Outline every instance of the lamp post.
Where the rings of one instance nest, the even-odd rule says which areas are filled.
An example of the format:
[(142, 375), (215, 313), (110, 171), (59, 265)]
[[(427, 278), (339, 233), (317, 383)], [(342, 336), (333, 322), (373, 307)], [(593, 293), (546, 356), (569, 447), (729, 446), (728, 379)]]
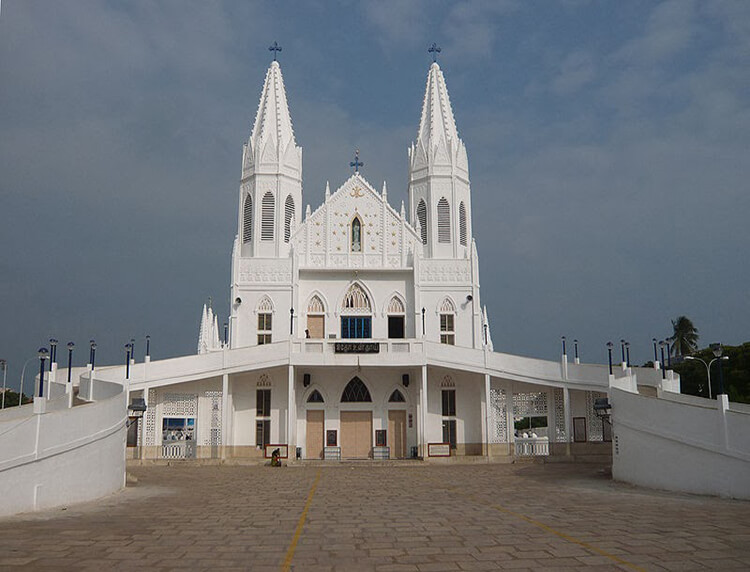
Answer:
[(51, 372), (53, 368), (53, 362), (56, 363), (56, 348), (58, 343), (57, 339), (52, 338), (49, 340), (50, 346), (50, 352), (49, 356), (50, 360), (49, 367), (49, 371)]
[(621, 346), (621, 363), (626, 363), (625, 348), (625, 340), (621, 338), (620, 342)]
[(6, 384), (7, 370), (7, 359), (0, 359), (0, 366), (3, 370), (3, 381), (2, 400), (2, 404), (0, 407), (0, 409), (4, 409), (5, 405)]
[(130, 343), (126, 343), (124, 347), (125, 347), (126, 353), (126, 373), (125, 378), (129, 380), (129, 374), (131, 357), (131, 353), (132, 347)]
[[(664, 349), (665, 343), (662, 339), (659, 343), (661, 359), (662, 364), (664, 364)], [(666, 379), (666, 370), (663, 366), (662, 369), (662, 379)]]
[(135, 338), (131, 338), (130, 343), (130, 347), (131, 359), (134, 363), (135, 361)]
[(38, 356), (40, 360), (40, 371), (39, 386), (38, 395), (40, 398), (43, 397), (44, 378), (45, 362), (47, 358), (49, 353), (46, 348), (40, 348), (38, 352)]
[[(721, 343), (714, 343), (709, 346), (716, 358), (722, 358), (723, 350)], [(721, 363), (722, 360), (719, 359), (719, 390), (717, 395), (721, 395), (725, 393), (723, 383), (723, 375)]]
[(293, 332), (294, 308), (290, 308), (290, 336), (294, 335), (293, 334)]
[(226, 322), (225, 321), (223, 325), (224, 331), (224, 344), (225, 346), (228, 345), (228, 323)]
[(576, 364), (580, 363), (579, 355), (578, 350), (578, 340), (574, 338), (574, 356), (575, 362)]
[(23, 405), (22, 404), (23, 392), (24, 379), (25, 375), (25, 370), (28, 364), (35, 359), (37, 359), (37, 356), (34, 356), (27, 359), (24, 364), (22, 370), (20, 381), (19, 396), (19, 406)]
[(149, 357), (150, 359), (150, 335), (146, 335), (146, 357)]
[(609, 374), (610, 376), (613, 375), (612, 360), (612, 353), (613, 343), (609, 340), (606, 345), (608, 350), (608, 354)]
[(625, 343), (626, 355), (626, 367), (630, 367), (630, 344), (627, 340)]
[(424, 338), (426, 334), (425, 323), (425, 319), (426, 309), (423, 307), (421, 311), (422, 315), (422, 322), (423, 336)]
[(92, 372), (95, 368), (95, 353), (97, 346), (97, 345), (93, 339), (90, 342), (90, 347), (91, 357), (90, 361), (92, 368)]
[(68, 355), (68, 366), (67, 383), (70, 384), (71, 382), (71, 377), (72, 357), (73, 349), (75, 348), (75, 344), (72, 341), (67, 343)]
[(658, 362), (657, 345), (657, 340), (656, 338), (652, 338), (654, 354), (654, 365), (655, 369)]
[(566, 336), (561, 336), (562, 348), (562, 355), (565, 356), (566, 354)]
[(692, 356), (685, 356), (685, 359), (688, 360), (700, 361), (706, 368), (707, 372), (707, 377), (708, 387), (709, 399), (712, 399), (711, 383), (711, 379), (710, 368), (713, 363), (718, 360), (727, 360), (730, 358), (728, 356), (716, 357), (709, 362), (708, 363), (704, 360), (698, 357)]

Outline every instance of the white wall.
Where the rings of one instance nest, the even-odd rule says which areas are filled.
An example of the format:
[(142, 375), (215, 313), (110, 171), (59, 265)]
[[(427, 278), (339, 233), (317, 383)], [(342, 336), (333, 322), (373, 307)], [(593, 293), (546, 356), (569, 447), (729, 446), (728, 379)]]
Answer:
[(750, 412), (731, 411), (724, 412), (718, 401), (661, 392), (658, 398), (628, 392), (611, 387), (610, 396), (612, 407), (614, 437), (613, 450), (613, 475), (615, 479), (650, 487), (678, 491), (750, 499), (750, 422)]
[[(34, 414), (30, 405), (18, 409), (25, 411), (23, 416), (14, 412), (12, 416), (0, 415), (0, 499), (0, 516), (35, 510), (40, 510), (95, 499), (115, 492), (125, 485), (126, 394), (120, 385), (107, 388), (112, 395), (99, 401), (70, 408), (56, 408), (44, 414)], [(64, 395), (59, 399), (68, 401)]]

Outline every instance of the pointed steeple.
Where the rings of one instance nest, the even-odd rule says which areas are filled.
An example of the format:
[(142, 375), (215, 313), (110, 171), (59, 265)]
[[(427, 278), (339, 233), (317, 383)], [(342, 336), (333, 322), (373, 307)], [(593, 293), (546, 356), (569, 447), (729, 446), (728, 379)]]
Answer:
[(260, 171), (277, 171), (282, 165), (300, 171), (301, 167), (301, 150), (296, 143), (281, 69), (277, 61), (273, 61), (268, 69), (265, 80), (253, 128), (248, 143), (243, 176)]
[(429, 70), (417, 140), (417, 145), (422, 143), (427, 151), (433, 150), (441, 141), (450, 142), (455, 146), (459, 139), (451, 105), (444, 77), (442, 71), (437, 63), (433, 62)]

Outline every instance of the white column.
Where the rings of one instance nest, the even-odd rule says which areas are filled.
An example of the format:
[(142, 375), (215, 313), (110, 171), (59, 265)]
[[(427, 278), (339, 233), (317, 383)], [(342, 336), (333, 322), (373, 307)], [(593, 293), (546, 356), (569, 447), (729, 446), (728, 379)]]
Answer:
[(420, 404), (420, 426), (421, 430), (420, 441), (420, 448), (421, 454), (425, 459), (427, 456), (427, 439), (426, 435), (427, 421), (426, 419), (427, 415), (427, 403), (428, 399), (427, 390), (427, 366), (423, 365), (421, 369), (421, 381)]
[(570, 391), (568, 387), (563, 387), (563, 401), (564, 417), (566, 441), (566, 454), (568, 457), (571, 453), (571, 448), (570, 444), (572, 440), (572, 423), (571, 419), (570, 396)]
[(294, 390), (294, 366), (290, 365), (288, 367), (288, 406), (287, 423), (286, 440), (287, 442), (289, 459), (294, 459), (296, 451), (296, 442), (293, 435), (294, 431), (293, 430), (296, 423), (296, 402)]
[(488, 374), (484, 374), (484, 397), (485, 411), (483, 433), (483, 437), (486, 454), (487, 457), (490, 457), (490, 429), (491, 407), (490, 399), (491, 385), (491, 376)]
[(225, 372), (222, 376), (222, 400), (221, 409), (222, 413), (221, 422), (221, 460), (226, 459), (226, 450), (230, 441), (229, 436), (229, 419), (230, 415), (229, 408), (229, 375)]

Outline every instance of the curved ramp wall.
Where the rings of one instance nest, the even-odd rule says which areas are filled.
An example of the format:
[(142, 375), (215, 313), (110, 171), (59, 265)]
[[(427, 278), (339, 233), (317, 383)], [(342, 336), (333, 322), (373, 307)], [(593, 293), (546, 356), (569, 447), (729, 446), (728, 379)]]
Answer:
[(613, 477), (618, 480), (652, 488), (746, 499), (750, 499), (750, 406), (726, 402), (725, 394), (714, 400), (659, 391), (657, 397), (650, 397), (612, 387), (610, 391), (614, 437), (613, 441)]
[(31, 405), (4, 411), (0, 418), (0, 499), (0, 516), (45, 509), (96, 499), (120, 490), (125, 485), (125, 451), (127, 408), (127, 395), (122, 385), (93, 380), (98, 387), (98, 401), (67, 408), (67, 395), (48, 401), (45, 413), (35, 414)]

